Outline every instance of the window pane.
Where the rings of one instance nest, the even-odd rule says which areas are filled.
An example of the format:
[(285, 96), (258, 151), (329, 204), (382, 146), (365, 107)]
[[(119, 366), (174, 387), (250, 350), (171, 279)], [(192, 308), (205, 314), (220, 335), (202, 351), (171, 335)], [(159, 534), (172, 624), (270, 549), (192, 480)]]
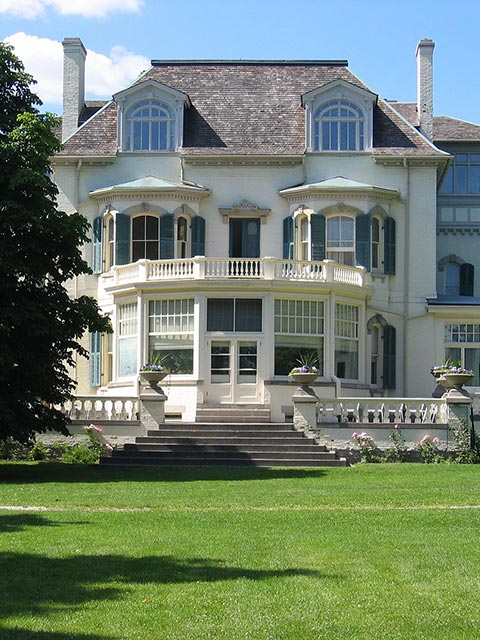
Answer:
[(151, 240), (158, 240), (159, 236), (159, 229), (158, 218), (153, 216), (146, 216), (146, 239)]
[(232, 299), (208, 299), (207, 304), (207, 331), (233, 331), (233, 320), (234, 304)]
[(480, 193), (480, 165), (474, 165), (470, 167), (470, 193), (474, 193), (476, 194)]
[(239, 332), (262, 332), (262, 300), (258, 299), (237, 299), (235, 309), (235, 330)]
[(319, 336), (314, 337), (300, 336), (283, 336), (279, 335), (275, 337), (275, 375), (288, 375), (292, 368), (299, 365), (299, 360), (312, 357), (316, 359), (320, 375), (323, 375), (323, 337)]
[(445, 293), (448, 295), (459, 295), (460, 279), (460, 266), (457, 264), (448, 264), (445, 271), (446, 276), (446, 280)]
[(440, 193), (443, 194), (449, 194), (453, 193), (453, 167), (450, 167), (448, 170), (441, 187), (440, 189)]
[(338, 338), (335, 341), (335, 368), (337, 377), (345, 379), (358, 379), (358, 343), (354, 341)]
[(465, 165), (455, 166), (455, 193), (468, 193), (468, 167)]

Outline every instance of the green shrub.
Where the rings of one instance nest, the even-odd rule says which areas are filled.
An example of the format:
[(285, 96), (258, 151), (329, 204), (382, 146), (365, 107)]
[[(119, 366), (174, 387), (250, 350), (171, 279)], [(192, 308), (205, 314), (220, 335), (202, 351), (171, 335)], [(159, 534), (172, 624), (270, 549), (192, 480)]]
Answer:
[(75, 464), (89, 464), (98, 462), (99, 456), (97, 452), (93, 450), (88, 446), (80, 444), (68, 447), (61, 457), (61, 461), (64, 463)]
[(28, 454), (28, 460), (40, 461), (45, 460), (49, 457), (49, 453), (47, 448), (42, 442), (37, 440), (33, 445), (30, 450)]

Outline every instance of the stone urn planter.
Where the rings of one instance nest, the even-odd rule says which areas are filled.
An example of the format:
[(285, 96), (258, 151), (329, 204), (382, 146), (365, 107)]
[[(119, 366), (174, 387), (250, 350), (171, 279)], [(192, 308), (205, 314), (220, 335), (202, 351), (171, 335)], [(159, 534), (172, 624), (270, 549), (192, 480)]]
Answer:
[(149, 383), (151, 387), (156, 387), (160, 381), (164, 379), (169, 373), (165, 371), (140, 371), (140, 376), (143, 381)]
[(290, 374), (290, 377), (298, 384), (302, 386), (312, 384), (318, 377), (318, 373), (296, 373), (294, 374)]
[(473, 377), (473, 375), (466, 373), (444, 373), (441, 377), (437, 379), (437, 382), (447, 389), (454, 389), (452, 388), (460, 389), (463, 385), (468, 383)]

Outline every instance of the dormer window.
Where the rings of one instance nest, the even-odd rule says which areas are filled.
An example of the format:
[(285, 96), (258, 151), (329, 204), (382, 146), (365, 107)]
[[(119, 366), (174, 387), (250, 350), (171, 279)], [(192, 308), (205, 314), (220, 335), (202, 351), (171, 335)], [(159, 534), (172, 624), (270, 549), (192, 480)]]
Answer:
[(331, 100), (317, 107), (314, 114), (314, 151), (364, 151), (364, 127), (365, 117), (362, 109), (351, 101), (343, 100)]
[(306, 147), (308, 152), (360, 152), (370, 149), (373, 145), (373, 112), (377, 96), (369, 91), (343, 80), (337, 80), (306, 93), (301, 97), (306, 110)]
[(126, 113), (125, 117), (126, 137), (126, 151), (167, 151), (174, 150), (175, 132), (175, 115), (172, 108), (164, 102), (152, 100), (143, 100), (131, 106)]
[(117, 130), (119, 151), (128, 152), (156, 153), (160, 152), (174, 152), (181, 148), (183, 143), (183, 133), (184, 109), (190, 107), (190, 101), (187, 95), (154, 80), (149, 80), (135, 84), (113, 96), (118, 106)]

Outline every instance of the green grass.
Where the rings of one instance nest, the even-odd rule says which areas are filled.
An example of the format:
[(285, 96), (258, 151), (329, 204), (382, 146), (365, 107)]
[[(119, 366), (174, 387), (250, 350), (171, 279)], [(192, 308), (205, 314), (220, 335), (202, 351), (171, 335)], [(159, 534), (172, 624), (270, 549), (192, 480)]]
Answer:
[(478, 639), (480, 624), (479, 592), (480, 466), (438, 465), (361, 465), (346, 469), (297, 470), (273, 469), (104, 469), (69, 465), (0, 463), (0, 504), (35, 509), (0, 510), (0, 640), (184, 640), (224, 639), (283, 640)]

